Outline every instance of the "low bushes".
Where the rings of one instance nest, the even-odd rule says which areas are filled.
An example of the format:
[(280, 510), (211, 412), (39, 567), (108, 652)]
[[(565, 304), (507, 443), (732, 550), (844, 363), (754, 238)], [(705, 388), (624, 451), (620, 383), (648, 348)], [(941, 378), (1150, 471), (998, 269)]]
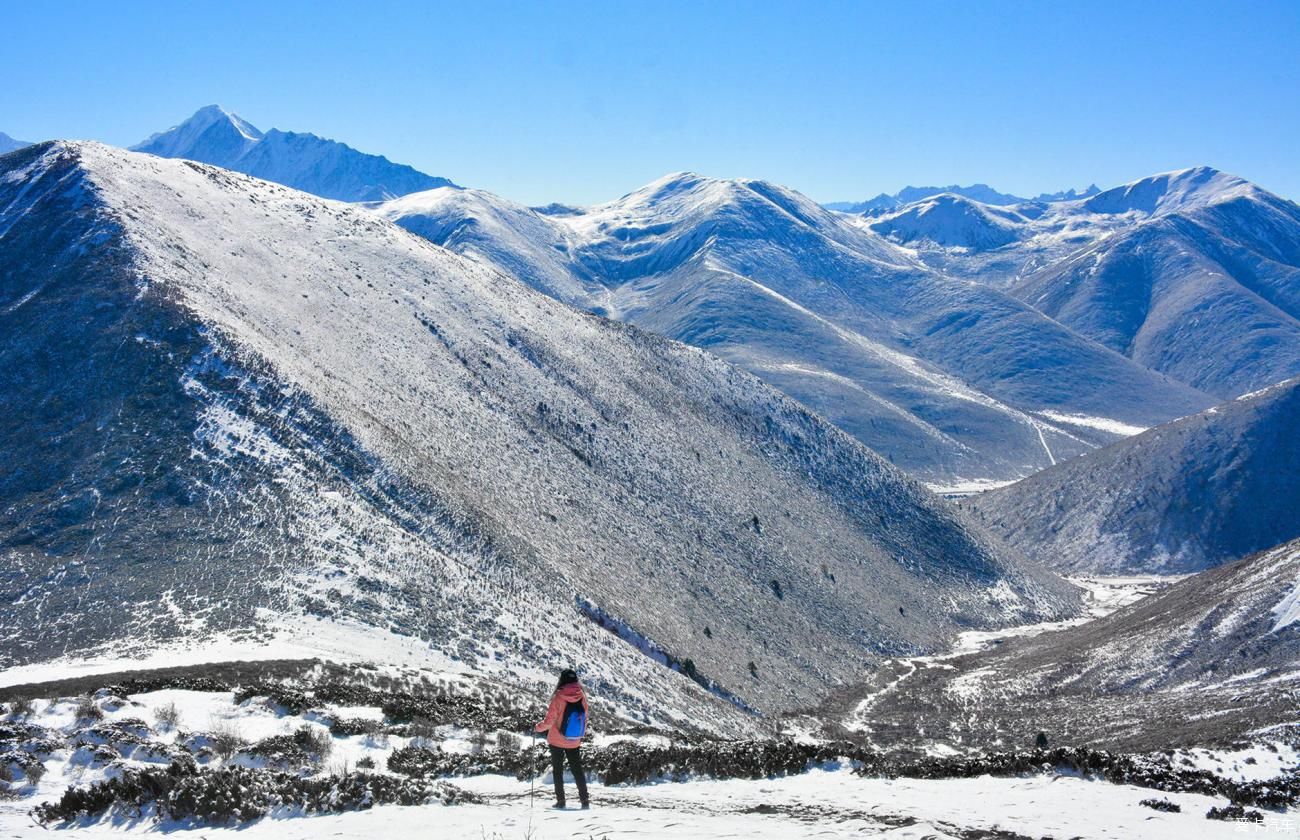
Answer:
[(215, 770), (199, 769), (192, 763), (178, 762), (167, 768), (123, 771), (122, 775), (84, 787), (70, 788), (57, 800), (33, 808), (33, 816), (43, 824), (101, 817), (111, 811), (130, 817), (150, 816), (159, 820), (225, 825), (257, 819), (279, 808), (307, 813), (329, 813), (365, 809), (382, 804), (415, 805), (438, 801), (448, 804), (479, 801), (478, 797), (448, 784), (365, 773), (309, 778), (275, 771), (228, 766)]
[[(607, 785), (636, 784), (658, 779), (684, 779), (692, 777), (758, 779), (803, 772), (812, 766), (845, 757), (861, 761), (870, 759), (873, 754), (848, 743), (810, 745), (787, 741), (736, 741), (657, 747), (626, 741), (599, 748), (588, 747), (583, 749), (583, 762), (589, 773)], [(387, 762), (390, 771), (418, 778), (429, 778), (499, 773), (523, 778), (550, 765), (544, 745), (530, 749), (516, 750), (496, 748), (473, 754), (448, 753), (436, 748), (409, 746), (394, 751)]]
[(1066, 771), (1109, 781), (1163, 791), (1225, 796), (1231, 803), (1279, 809), (1300, 803), (1300, 774), (1292, 774), (1264, 781), (1238, 782), (1204, 770), (1180, 769), (1151, 757), (1072, 747), (1062, 747), (1053, 749), (924, 759), (902, 762), (887, 761), (865, 762), (859, 774), (917, 778), (969, 778), (983, 775), (1014, 776), (1049, 771)]

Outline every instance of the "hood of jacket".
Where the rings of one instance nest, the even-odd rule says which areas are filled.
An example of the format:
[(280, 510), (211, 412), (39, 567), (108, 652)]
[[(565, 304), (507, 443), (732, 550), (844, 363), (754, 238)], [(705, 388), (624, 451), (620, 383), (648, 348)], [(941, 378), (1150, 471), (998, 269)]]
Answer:
[(584, 700), (585, 696), (581, 685), (577, 683), (571, 683), (560, 687), (555, 691), (555, 696), (567, 702), (574, 702)]

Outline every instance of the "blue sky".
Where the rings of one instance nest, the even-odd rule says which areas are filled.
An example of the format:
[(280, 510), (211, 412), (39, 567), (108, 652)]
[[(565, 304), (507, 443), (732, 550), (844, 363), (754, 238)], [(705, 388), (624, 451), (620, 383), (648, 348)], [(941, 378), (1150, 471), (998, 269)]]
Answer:
[(784, 183), (823, 201), (862, 198), (909, 184), (985, 182), (1021, 195), (1096, 182), (1104, 187), (1168, 169), (1204, 163), (1234, 172), (1288, 197), (1300, 198), (1300, 3), (855, 2), (851, 3), (606, 2), (539, 5), (486, 2), (228, 2), (4, 3), (0, 130), (22, 139), (93, 138), (125, 146), (174, 124), (204, 104), (219, 103), (260, 127), (315, 132), (520, 201), (588, 203), (615, 197), (667, 172), (688, 169), (710, 175), (759, 177)]

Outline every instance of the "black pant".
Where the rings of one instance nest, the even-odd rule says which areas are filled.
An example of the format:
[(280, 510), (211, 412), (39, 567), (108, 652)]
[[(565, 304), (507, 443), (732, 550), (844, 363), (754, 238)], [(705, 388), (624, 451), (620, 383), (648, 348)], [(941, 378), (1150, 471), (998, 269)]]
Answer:
[(580, 755), (580, 748), (562, 748), (550, 745), (551, 760), (556, 800), (561, 805), (565, 803), (564, 780), (563, 774), (564, 762), (566, 757), (578, 791), (580, 802), (584, 805), (588, 803), (588, 792)]

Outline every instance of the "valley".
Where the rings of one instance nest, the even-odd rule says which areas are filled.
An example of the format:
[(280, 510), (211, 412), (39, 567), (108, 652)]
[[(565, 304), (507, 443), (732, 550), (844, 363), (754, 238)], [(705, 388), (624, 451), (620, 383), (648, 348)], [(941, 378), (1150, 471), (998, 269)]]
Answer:
[[(772, 181), (677, 172), (598, 205), (526, 205), (311, 134), (262, 129), (212, 105), (129, 150), (92, 141), (0, 142), (0, 695), (0, 836), (414, 836), (548, 837), (855, 836), (973, 840), (1226, 836), (1241, 830), (1293, 833), (1300, 778), (1300, 213), (1294, 202), (1205, 165), (1031, 200), (984, 185), (917, 188), (827, 207)], [(592, 715), (583, 750), (594, 792), (591, 811), (550, 811), (549, 755), (531, 733), (563, 668), (585, 685)]]

